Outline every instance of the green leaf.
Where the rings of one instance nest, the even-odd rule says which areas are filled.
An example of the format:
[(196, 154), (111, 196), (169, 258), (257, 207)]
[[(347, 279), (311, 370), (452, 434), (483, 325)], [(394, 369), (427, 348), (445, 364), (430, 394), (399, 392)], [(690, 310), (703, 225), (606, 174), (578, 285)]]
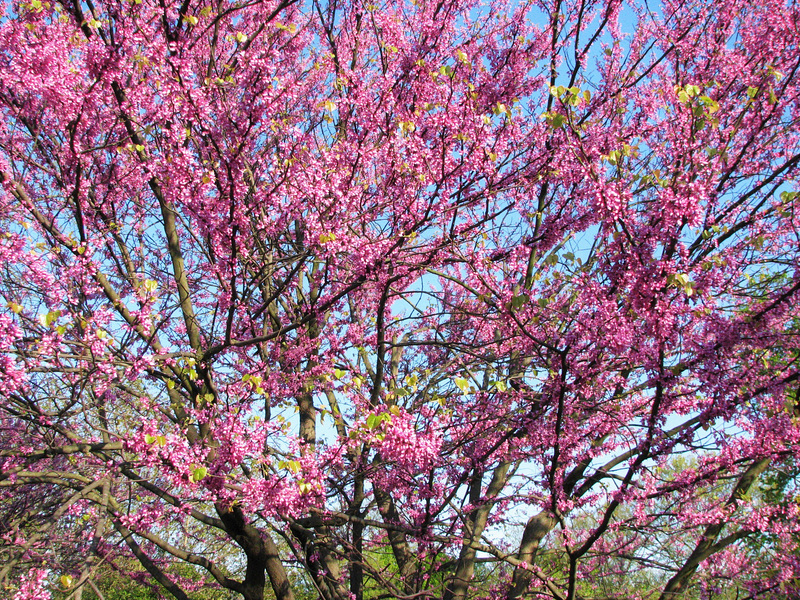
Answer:
[(55, 310), (57, 311), (50, 311), (44, 315), (40, 315), (39, 322), (46, 327), (50, 327), (61, 315), (61, 311)]
[(686, 92), (690, 98), (699, 95), (701, 91), (699, 86), (695, 85), (688, 85), (685, 88)]
[(505, 104), (498, 102), (492, 109), (494, 114), (497, 115), (504, 114), (508, 114), (508, 109)]
[(469, 392), (470, 386), (468, 380), (464, 378), (455, 378), (454, 382), (459, 389), (465, 394)]
[(197, 482), (205, 478), (208, 473), (208, 469), (204, 466), (200, 466), (193, 470), (191, 478), (193, 482)]
[(520, 308), (529, 301), (528, 296), (524, 295), (518, 295), (511, 298), (511, 305), (515, 310)]
[(705, 95), (700, 98), (702, 103), (707, 109), (709, 115), (713, 114), (719, 110), (719, 103), (709, 97), (710, 96)]
[(773, 89), (769, 89), (769, 102), (772, 106), (778, 102), (778, 99)]
[(379, 416), (373, 413), (367, 417), (366, 424), (367, 428), (372, 430), (379, 426), (380, 422)]
[(326, 233), (320, 234), (319, 239), (320, 243), (325, 243), (333, 241), (337, 240), (336, 239), (336, 235), (332, 232), (328, 232), (330, 233)]

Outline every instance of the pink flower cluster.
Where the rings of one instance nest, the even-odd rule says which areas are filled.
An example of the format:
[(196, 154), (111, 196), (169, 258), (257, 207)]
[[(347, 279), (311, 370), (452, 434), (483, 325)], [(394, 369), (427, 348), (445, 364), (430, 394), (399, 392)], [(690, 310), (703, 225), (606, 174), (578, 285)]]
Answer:
[(20, 389), (28, 378), (24, 369), (8, 352), (12, 348), (14, 343), (21, 335), (19, 328), (15, 325), (9, 316), (5, 314), (0, 314), (0, 395), (7, 395)]
[(427, 470), (436, 462), (440, 452), (442, 441), (435, 429), (427, 432), (418, 432), (415, 426), (414, 420), (409, 413), (402, 411), (397, 415), (392, 415), (390, 420), (382, 424), (382, 436), (378, 435), (375, 439), (375, 446), (380, 452), (384, 459), (414, 473)]
[(47, 588), (47, 582), (48, 572), (42, 569), (33, 569), (28, 572), (26, 580), (21, 585), (13, 597), (13, 600), (51, 600), (52, 597), (50, 592)]

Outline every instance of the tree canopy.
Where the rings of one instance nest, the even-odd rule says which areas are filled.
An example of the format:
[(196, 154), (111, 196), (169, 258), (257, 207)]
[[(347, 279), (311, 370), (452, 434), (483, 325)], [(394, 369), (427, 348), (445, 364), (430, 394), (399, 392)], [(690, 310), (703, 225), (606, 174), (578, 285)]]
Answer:
[(800, 215), (797, 208), (800, 135), (800, 9), (793, 0), (437, 0), (28, 0), (3, 2), (0, 35), (0, 584), (14, 600), (100, 597), (120, 575), (141, 581), (148, 593), (184, 600), (199, 598), (363, 600), (780, 598), (800, 594), (800, 401)]

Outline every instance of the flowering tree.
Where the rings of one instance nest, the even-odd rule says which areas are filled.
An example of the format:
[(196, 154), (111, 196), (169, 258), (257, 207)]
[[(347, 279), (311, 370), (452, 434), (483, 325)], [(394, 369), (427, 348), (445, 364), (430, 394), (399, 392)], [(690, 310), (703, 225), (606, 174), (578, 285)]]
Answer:
[(800, 217), (795, 207), (800, 156), (800, 8), (782, 0), (664, 1), (658, 7), (618, 0), (475, 1), (227, 0), (7, 1), (0, 27), (0, 489), (1, 582), (15, 599), (45, 598), (55, 588), (78, 599), (99, 573), (137, 561), (153, 583), (178, 600), (187, 600), (198, 586), (215, 585), (248, 600), (290, 600), (303, 594), (328, 600), (379, 598), (657, 598), (790, 595), (800, 593), (800, 494), (796, 479), (800, 442), (798, 317), (800, 313)]

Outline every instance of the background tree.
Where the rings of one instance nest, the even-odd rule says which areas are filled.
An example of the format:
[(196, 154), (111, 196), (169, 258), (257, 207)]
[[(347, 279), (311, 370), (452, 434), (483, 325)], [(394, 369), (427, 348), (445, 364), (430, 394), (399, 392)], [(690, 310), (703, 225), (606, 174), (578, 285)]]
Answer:
[[(326, 0), (7, 2), (0, 28), (0, 294), (0, 510), (4, 513), (1, 581), (17, 600), (45, 597), (68, 574), (75, 596), (113, 565), (135, 559), (164, 593), (185, 600), (207, 583), (248, 600), (297, 598), (520, 598), (699, 597), (726, 581), (744, 598), (797, 592), (798, 492), (795, 479), (779, 480), (780, 494), (758, 492), (797, 464), (800, 432), (795, 403), (798, 371), (798, 91), (800, 12), (793, 1), (662, 2), (658, 7), (612, 0), (384, 2)], [(759, 542), (774, 557), (768, 570), (746, 558)], [(516, 523), (522, 534), (514, 544), (501, 535)]]

